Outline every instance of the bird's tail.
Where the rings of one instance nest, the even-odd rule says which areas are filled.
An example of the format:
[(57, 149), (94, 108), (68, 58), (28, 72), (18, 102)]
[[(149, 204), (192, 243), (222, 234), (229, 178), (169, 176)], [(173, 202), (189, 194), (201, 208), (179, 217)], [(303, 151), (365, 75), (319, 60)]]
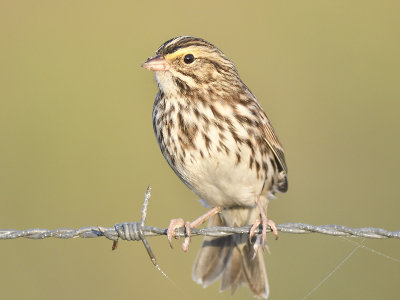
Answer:
[[(254, 257), (254, 251), (247, 234), (237, 234), (229, 236), (216, 238), (214, 237), (205, 237), (198, 253), (193, 267), (192, 276), (194, 281), (207, 287), (222, 276), (220, 291), (222, 291), (230, 287), (232, 295), (240, 284), (246, 284), (255, 296), (259, 298), (267, 299), (269, 294), (269, 288), (262, 251), (259, 251)], [(209, 226), (227, 226), (218, 214), (209, 219)]]

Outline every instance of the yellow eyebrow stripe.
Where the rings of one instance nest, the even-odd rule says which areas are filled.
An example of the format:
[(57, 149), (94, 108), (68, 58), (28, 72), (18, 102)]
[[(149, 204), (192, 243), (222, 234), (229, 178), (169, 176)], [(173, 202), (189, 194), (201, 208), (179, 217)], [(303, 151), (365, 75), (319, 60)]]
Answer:
[(203, 51), (194, 46), (193, 47), (189, 46), (178, 50), (172, 53), (165, 55), (165, 59), (169, 60), (173, 60), (180, 56), (182, 56), (186, 54), (192, 54), (196, 57), (200, 56), (199, 53), (200, 55)]

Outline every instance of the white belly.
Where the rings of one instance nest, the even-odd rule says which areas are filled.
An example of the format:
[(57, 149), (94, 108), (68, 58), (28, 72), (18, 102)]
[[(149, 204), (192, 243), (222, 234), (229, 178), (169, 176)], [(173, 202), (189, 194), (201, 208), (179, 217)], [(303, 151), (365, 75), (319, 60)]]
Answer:
[(179, 172), (184, 182), (189, 184), (193, 191), (210, 206), (230, 206), (241, 205), (250, 206), (254, 205), (256, 198), (261, 192), (264, 183), (259, 180), (255, 171), (249, 169), (249, 158), (235, 165), (236, 159), (231, 155), (227, 157), (225, 152), (221, 152), (204, 159), (189, 159), (184, 168), (180, 169)]

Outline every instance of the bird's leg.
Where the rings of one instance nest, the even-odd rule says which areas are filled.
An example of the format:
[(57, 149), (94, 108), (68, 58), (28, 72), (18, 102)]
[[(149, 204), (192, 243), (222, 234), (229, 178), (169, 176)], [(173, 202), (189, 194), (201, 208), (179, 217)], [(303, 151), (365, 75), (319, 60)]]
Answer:
[(224, 209), (220, 206), (216, 206), (195, 220), (191, 222), (186, 222), (181, 218), (177, 219), (173, 219), (171, 220), (167, 230), (167, 236), (171, 247), (172, 249), (172, 238), (176, 238), (176, 234), (175, 230), (178, 228), (185, 227), (186, 233), (185, 241), (182, 245), (183, 251), (187, 252), (189, 248), (191, 232), (191, 228), (195, 228), (202, 224), (206, 221), (211, 217), (220, 212)]
[(254, 250), (256, 254), (260, 246), (264, 248), (267, 238), (266, 234), (267, 226), (269, 226), (276, 239), (278, 238), (278, 233), (275, 222), (271, 220), (270, 221), (267, 217), (266, 209), (263, 206), (261, 202), (260, 197), (257, 197), (256, 202), (257, 205), (259, 209), (260, 213), (261, 220), (256, 218), (255, 222), (251, 228), (249, 237), (250, 241), (254, 235), (256, 230), (260, 224), (262, 224), (262, 228), (261, 239), (257, 238), (255, 243), (254, 246)]

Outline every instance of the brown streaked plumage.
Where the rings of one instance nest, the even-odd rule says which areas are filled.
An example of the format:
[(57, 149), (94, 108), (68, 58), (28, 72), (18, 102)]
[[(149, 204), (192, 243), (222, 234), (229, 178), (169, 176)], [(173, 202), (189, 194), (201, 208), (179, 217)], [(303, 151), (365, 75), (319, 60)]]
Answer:
[[(175, 227), (184, 226), (190, 236), (190, 229), (199, 225), (209, 218), (209, 226), (241, 226), (253, 224), (251, 236), (241, 234), (220, 238), (205, 237), (193, 267), (192, 279), (206, 287), (221, 277), (221, 291), (230, 288), (233, 293), (240, 284), (245, 283), (256, 297), (268, 298), (269, 290), (262, 252), (256, 250), (265, 243), (267, 224), (277, 233), (273, 222), (267, 219), (266, 211), (270, 196), (278, 192), (286, 192), (288, 187), (287, 170), (283, 149), (270, 122), (255, 97), (240, 78), (234, 65), (217, 47), (202, 39), (186, 36), (170, 39), (158, 49), (155, 57), (149, 58), (142, 66), (154, 71), (159, 89), (153, 108), (153, 126), (161, 150), (168, 163), (183, 182), (204, 201), (211, 210), (191, 223), (186, 223), (181, 219), (172, 220), (168, 232), (169, 241), (174, 236)], [(253, 238), (254, 232), (259, 224), (263, 224), (263, 233)], [(184, 250), (188, 249), (189, 239), (185, 239)]]

